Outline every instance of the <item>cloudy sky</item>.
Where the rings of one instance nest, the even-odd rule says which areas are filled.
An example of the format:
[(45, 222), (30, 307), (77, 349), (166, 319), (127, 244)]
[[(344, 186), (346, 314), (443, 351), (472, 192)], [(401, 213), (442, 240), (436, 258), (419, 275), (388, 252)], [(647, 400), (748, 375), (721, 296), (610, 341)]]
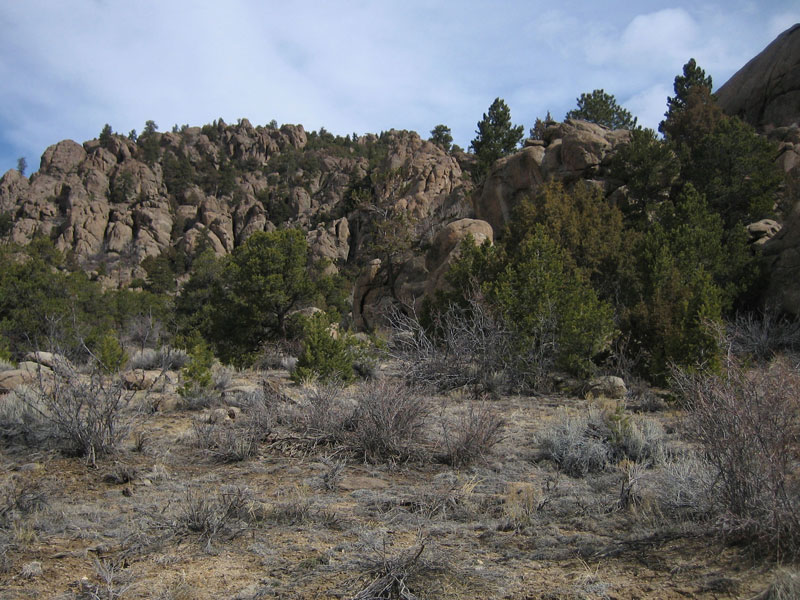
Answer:
[(797, 0), (639, 1), (619, 0), (515, 0), (325, 0), (282, 2), (267, 0), (1, 0), (0, 11), (0, 173), (17, 166), (17, 157), (26, 157), (30, 172), (36, 169), (45, 147), (67, 137), (81, 142), (98, 136), (105, 122), (118, 132), (140, 131), (148, 118), (167, 131), (175, 124), (201, 125), (220, 117), (229, 123), (246, 116), (255, 126), (271, 121), (302, 124), (309, 130), (323, 127), (336, 134), (376, 132), (393, 128), (416, 130), (425, 136), (438, 123), (451, 127), (456, 143), (468, 148), (478, 121), (496, 96), (503, 97), (511, 109), (513, 121), (528, 128), (548, 111), (561, 120), (581, 93), (602, 87), (648, 126), (655, 127), (663, 115), (674, 77), (693, 56), (719, 86), (784, 30), (800, 20)]

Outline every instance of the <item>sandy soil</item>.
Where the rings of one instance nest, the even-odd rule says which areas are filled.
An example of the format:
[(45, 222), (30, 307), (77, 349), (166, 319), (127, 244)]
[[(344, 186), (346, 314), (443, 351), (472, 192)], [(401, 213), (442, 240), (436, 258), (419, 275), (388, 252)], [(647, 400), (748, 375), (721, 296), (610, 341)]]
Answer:
[[(213, 420), (214, 409), (189, 411), (166, 401), (142, 423), (143, 437), (131, 438), (116, 455), (99, 460), (96, 468), (55, 451), (13, 445), (0, 451), (2, 506), (17, 506), (6, 515), (0, 558), (0, 597), (5, 598), (174, 598), (351, 598), (388, 573), (395, 575), (394, 597), (441, 598), (565, 599), (570, 598), (751, 598), (766, 589), (778, 565), (751, 557), (746, 548), (727, 547), (708, 534), (709, 526), (695, 511), (665, 509), (658, 466), (645, 471), (634, 499), (624, 507), (620, 500), (630, 465), (620, 464), (584, 477), (571, 478), (540, 457), (537, 433), (568, 411), (586, 411), (587, 401), (572, 397), (504, 397), (487, 400), (506, 421), (502, 440), (487, 456), (460, 470), (431, 460), (394, 464), (368, 464), (328, 444), (313, 446), (291, 421), (305, 395), (280, 372), (239, 374), (232, 386), (260, 386), (265, 377), (285, 391), (275, 427), (249, 459), (223, 463), (197, 444), (196, 424)], [(429, 439), (469, 404), (470, 394), (458, 392), (430, 398)], [(668, 408), (648, 416), (663, 423), (671, 449), (682, 446), (675, 427), (683, 415)], [(236, 405), (236, 393), (228, 393), (222, 406)]]

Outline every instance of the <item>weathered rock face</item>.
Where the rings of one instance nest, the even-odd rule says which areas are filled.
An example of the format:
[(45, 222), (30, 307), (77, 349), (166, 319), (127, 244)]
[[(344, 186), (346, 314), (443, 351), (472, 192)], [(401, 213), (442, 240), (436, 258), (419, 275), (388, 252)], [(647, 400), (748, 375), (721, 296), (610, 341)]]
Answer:
[(390, 280), (389, 271), (379, 258), (371, 261), (363, 271), (355, 286), (353, 300), (353, 324), (359, 329), (373, 329), (380, 326), (391, 306), (399, 304), (419, 311), (425, 298), (431, 297), (438, 290), (446, 288), (445, 275), (450, 265), (458, 258), (462, 241), (471, 235), (475, 244), (481, 244), (485, 241), (493, 242), (493, 230), (487, 222), (468, 218), (462, 218), (447, 224), (438, 232), (425, 256), (411, 256), (400, 265), (394, 279)]
[(718, 103), (728, 115), (737, 115), (759, 129), (795, 125), (800, 121), (800, 23), (784, 32), (741, 69), (715, 93)]
[(794, 208), (781, 229), (770, 239), (763, 244), (763, 254), (770, 273), (770, 280), (768, 288), (764, 295), (764, 301), (767, 306), (795, 316), (800, 316), (800, 265), (800, 202)]
[(13, 216), (12, 241), (25, 244), (36, 234), (51, 235), (59, 249), (72, 252), (87, 271), (104, 262), (109, 273), (108, 284), (124, 283), (143, 271), (138, 266), (144, 258), (157, 256), (172, 246), (188, 253), (210, 246), (220, 256), (231, 252), (256, 231), (270, 231), (281, 225), (305, 228), (313, 255), (330, 260), (332, 271), (349, 260), (368, 261), (370, 211), (348, 199), (354, 185), (360, 185), (361, 201), (408, 214), (418, 233), (438, 230), (440, 223), (468, 212), (467, 196), (472, 187), (454, 158), (412, 132), (397, 131), (351, 140), (313, 133), (314, 148), (306, 149), (310, 137), (301, 126), (255, 127), (245, 119), (232, 126), (220, 121), (202, 128), (190, 127), (177, 132), (155, 134), (159, 147), (157, 160), (147, 155), (142, 145), (116, 134), (102, 144), (93, 139), (82, 146), (68, 139), (46, 149), (38, 172), (27, 178), (11, 170), (0, 179), (0, 210)]
[(446, 288), (445, 276), (451, 265), (461, 254), (460, 248), (463, 240), (470, 236), (476, 245), (480, 245), (487, 241), (492, 244), (494, 240), (494, 233), (490, 224), (485, 221), (475, 219), (463, 218), (450, 223), (443, 227), (435, 237), (432, 245), (425, 258), (425, 267), (428, 273), (425, 289), (425, 296), (432, 296), (437, 291)]
[[(625, 130), (612, 131), (602, 126), (579, 120), (569, 120), (547, 127), (543, 141), (529, 140), (523, 150), (497, 161), (489, 173), (480, 195), (474, 201), (475, 215), (491, 224), (495, 234), (500, 234), (508, 222), (513, 209), (522, 198), (535, 195), (539, 186), (550, 178), (562, 180), (568, 183), (581, 179), (588, 180), (601, 179), (606, 175), (608, 164), (616, 149), (630, 140), (630, 132)], [(610, 195), (615, 190), (614, 185), (604, 186), (604, 190)]]

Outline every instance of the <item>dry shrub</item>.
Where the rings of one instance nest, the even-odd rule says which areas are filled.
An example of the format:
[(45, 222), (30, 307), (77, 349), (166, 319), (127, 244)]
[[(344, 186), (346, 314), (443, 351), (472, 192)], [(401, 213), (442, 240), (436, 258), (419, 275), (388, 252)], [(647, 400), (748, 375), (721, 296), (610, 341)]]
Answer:
[(213, 539), (222, 534), (232, 537), (246, 529), (253, 520), (253, 509), (254, 503), (248, 489), (235, 486), (226, 486), (212, 494), (209, 490), (197, 490), (187, 489), (182, 502), (179, 504), (178, 513), (173, 526), (178, 533), (188, 532), (197, 534), (206, 541), (206, 550), (210, 552)]
[(759, 361), (768, 361), (781, 351), (794, 351), (800, 348), (800, 320), (790, 320), (775, 310), (766, 310), (759, 313), (749, 313), (739, 314), (726, 324), (726, 337), (731, 350), (736, 356), (749, 357)]
[(318, 383), (308, 388), (305, 395), (306, 404), (300, 414), (297, 422), (304, 430), (309, 435), (313, 438), (315, 443), (328, 443), (343, 442), (348, 425), (348, 421), (352, 412), (352, 407), (347, 407), (342, 397), (345, 386), (340, 382), (334, 380), (326, 383)]
[(193, 421), (193, 428), (194, 445), (201, 449), (215, 461), (223, 463), (241, 462), (256, 455), (258, 448), (258, 444), (261, 439), (260, 431), (249, 423), (241, 425), (213, 422)]
[(798, 469), (800, 424), (800, 376), (796, 367), (783, 358), (766, 367), (748, 370), (733, 359), (729, 359), (722, 374), (676, 370), (673, 374), (674, 383), (689, 411), (686, 427), (688, 435), (701, 446), (704, 455), (715, 471), (719, 503), (718, 523), (722, 534), (730, 539), (754, 542), (767, 550), (796, 556), (800, 547), (800, 481)]
[(429, 386), (442, 391), (468, 385), (481, 385), (494, 388), (500, 383), (511, 384), (518, 373), (514, 370), (512, 357), (520, 355), (513, 350), (513, 334), (504, 324), (490, 313), (484, 302), (472, 300), (467, 309), (451, 305), (446, 311), (434, 314), (431, 330), (425, 328), (415, 313), (408, 315), (397, 310), (389, 313), (387, 319), (394, 333), (389, 350), (390, 355), (401, 362), (407, 379), (417, 385)]
[(636, 417), (625, 411), (621, 403), (600, 408), (591, 406), (585, 413), (572, 414), (562, 408), (556, 419), (537, 436), (543, 458), (550, 459), (566, 474), (577, 477), (604, 470), (614, 463), (623, 460), (629, 460), (648, 466), (661, 464), (666, 458), (665, 435), (660, 423), (650, 418)]
[(701, 521), (706, 521), (712, 512), (712, 499), (709, 492), (714, 480), (714, 475), (708, 463), (690, 450), (671, 457), (660, 469), (649, 472), (642, 482), (643, 493), (651, 498), (654, 505), (663, 516), (682, 523)]
[(509, 530), (520, 530), (534, 523), (536, 517), (547, 503), (547, 498), (539, 487), (529, 482), (511, 482), (507, 484), (503, 500), (503, 513), (507, 521), (505, 528)]
[(782, 569), (777, 575), (766, 591), (754, 598), (754, 600), (793, 600), (800, 597), (800, 572), (795, 570)]
[(580, 477), (593, 472), (604, 470), (609, 462), (609, 447), (594, 435), (590, 425), (589, 414), (571, 414), (562, 408), (555, 421), (537, 435), (537, 440), (541, 447), (541, 453), (542, 457), (553, 461), (562, 472), (575, 477)]
[(49, 501), (46, 493), (38, 482), (26, 480), (15, 476), (8, 479), (0, 488), (0, 529), (10, 528), (22, 517), (47, 506)]
[(138, 369), (151, 370), (155, 369), (176, 370), (180, 369), (185, 366), (190, 358), (185, 350), (173, 348), (169, 346), (163, 346), (157, 350), (149, 348), (145, 348), (136, 352), (129, 360), (127, 365), (129, 369)]
[(416, 388), (401, 381), (392, 381), (385, 379), (376, 379), (365, 382), (358, 386), (355, 394), (356, 406), (353, 416), (353, 431), (350, 437), (353, 450), (370, 462), (402, 462), (423, 457), (424, 451), (423, 429), (429, 412), (429, 404)]
[(308, 437), (309, 443), (314, 447), (321, 444), (337, 445), (349, 453), (374, 463), (383, 462), (395, 463), (422, 458), (425, 454), (422, 433), (429, 410), (428, 402), (418, 389), (403, 382), (384, 379), (374, 379), (361, 383), (346, 395), (341, 383), (317, 384), (309, 388), (306, 394), (306, 402), (295, 419), (295, 423)]
[(466, 411), (462, 412), (454, 423), (450, 423), (442, 419), (442, 430), (444, 453), (439, 457), (441, 461), (455, 467), (461, 467), (469, 465), (477, 459), (484, 457), (502, 438), (502, 433), (505, 423), (501, 416), (487, 402), (470, 404)]
[(419, 561), (426, 547), (426, 540), (420, 535), (417, 541), (417, 545), (391, 556), (387, 555), (386, 540), (381, 547), (373, 546), (374, 551), (378, 558), (370, 565), (369, 574), (372, 581), (353, 596), (353, 600), (371, 600), (382, 599), (415, 600), (419, 597), (412, 591), (410, 580), (425, 566)]
[(225, 463), (244, 461), (256, 455), (260, 442), (265, 441), (272, 431), (276, 420), (277, 409), (274, 396), (265, 393), (262, 388), (251, 392), (240, 395), (236, 402), (242, 410), (238, 414), (229, 408), (228, 417), (222, 408), (210, 414), (207, 420), (194, 420), (193, 425), (193, 444), (206, 452), (213, 460)]
[(10, 401), (4, 405), (0, 417), (0, 429), (5, 437), (20, 439), (32, 445), (52, 442), (70, 455), (81, 456), (94, 466), (96, 458), (116, 451), (142, 417), (133, 404), (134, 392), (126, 389), (119, 375), (109, 376), (97, 369), (86, 375), (80, 372), (70, 363), (63, 361), (55, 364), (53, 371), (40, 369), (36, 383), (14, 393)]

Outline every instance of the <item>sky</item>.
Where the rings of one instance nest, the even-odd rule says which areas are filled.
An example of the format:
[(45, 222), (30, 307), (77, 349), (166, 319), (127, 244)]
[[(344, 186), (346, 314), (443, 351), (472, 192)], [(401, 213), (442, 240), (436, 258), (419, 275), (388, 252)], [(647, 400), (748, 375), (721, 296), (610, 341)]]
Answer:
[(0, 0), (0, 173), (17, 166), (17, 159), (25, 156), (29, 174), (37, 168), (44, 149), (65, 138), (81, 142), (98, 137), (105, 123), (124, 135), (151, 119), (165, 132), (175, 124), (203, 125), (221, 117), (229, 124), (246, 117), (253, 125), (293, 123), (342, 135), (398, 129), (414, 130), (427, 138), (434, 125), (445, 124), (452, 129), (454, 142), (468, 149), (477, 124), (496, 96), (505, 99), (515, 124), (529, 128), (549, 111), (557, 121), (576, 106), (579, 94), (602, 88), (648, 127), (656, 128), (663, 116), (674, 78), (693, 57), (718, 87), (787, 28), (800, 21), (800, 4), (795, 0), (656, 1), (652, 0), (547, 0), (296, 0), (292, 2), (265, 0)]

